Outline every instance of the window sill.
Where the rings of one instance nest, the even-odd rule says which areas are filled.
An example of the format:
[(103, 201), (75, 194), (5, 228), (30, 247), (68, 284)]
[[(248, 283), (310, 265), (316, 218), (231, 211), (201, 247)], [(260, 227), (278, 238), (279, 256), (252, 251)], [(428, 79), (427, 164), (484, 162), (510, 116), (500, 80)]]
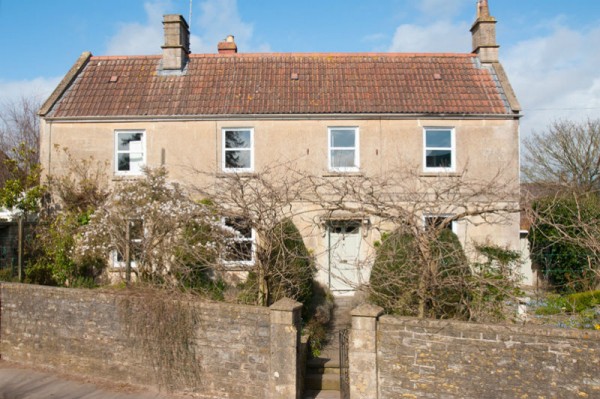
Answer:
[(242, 261), (238, 262), (228, 262), (222, 261), (221, 264), (223, 268), (223, 271), (248, 271), (252, 269), (255, 265), (255, 262), (246, 262)]
[(217, 178), (227, 178), (235, 176), (235, 177), (250, 178), (254, 178), (258, 177), (258, 173), (249, 171), (248, 172), (240, 171), (238, 172), (217, 172), (216, 175)]
[(323, 174), (322, 177), (364, 177), (364, 173), (360, 171), (330, 171)]
[[(124, 264), (123, 266), (111, 266), (106, 269), (109, 273), (117, 273), (126, 272), (126, 268)], [(131, 272), (133, 273), (137, 273), (137, 266), (133, 266), (132, 264), (131, 268)]]
[(418, 175), (421, 177), (461, 177), (462, 173), (457, 172), (453, 171), (424, 171), (426, 172), (422, 172)]
[(136, 181), (140, 180), (144, 178), (144, 175), (142, 174), (121, 175), (120, 175), (117, 174), (113, 175), (111, 180), (114, 181)]

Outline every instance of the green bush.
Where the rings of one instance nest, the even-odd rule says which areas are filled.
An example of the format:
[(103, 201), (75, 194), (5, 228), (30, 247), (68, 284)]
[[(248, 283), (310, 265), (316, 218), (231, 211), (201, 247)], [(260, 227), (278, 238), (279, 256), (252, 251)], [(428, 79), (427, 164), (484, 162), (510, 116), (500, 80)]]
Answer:
[(522, 276), (517, 272), (521, 259), (521, 253), (494, 245), (476, 245), (476, 249), (483, 260), (472, 264), (473, 275), (470, 280), (468, 292), (469, 307), (471, 314), (471, 319), (483, 322), (497, 322), (515, 314), (509, 305), (515, 303), (514, 299), (523, 295), (519, 285)]
[(584, 242), (590, 239), (589, 232), (583, 229), (582, 225), (595, 225), (600, 222), (600, 202), (597, 196), (591, 196), (582, 197), (544, 198), (535, 202), (532, 206), (537, 219), (531, 228), (529, 236), (531, 247), (531, 256), (533, 261), (542, 271), (551, 285), (561, 292), (580, 292), (595, 287), (599, 279), (589, 269), (590, 261), (597, 262), (597, 255)]
[[(467, 318), (467, 311), (465, 304), (465, 287), (470, 271), (464, 252), (456, 235), (448, 229), (442, 229), (433, 235), (417, 237), (399, 230), (386, 237), (378, 248), (371, 276), (370, 284), (371, 288), (370, 301), (384, 308), (387, 313), (418, 317), (421, 310), (425, 310), (424, 317), (441, 318)], [(422, 248), (425, 244), (429, 250), (425, 253)]]
[(567, 311), (576, 313), (580, 313), (582, 312), (600, 305), (600, 290), (593, 291), (571, 294), (566, 296), (565, 299)]
[(312, 256), (306, 247), (299, 231), (290, 219), (286, 219), (275, 225), (268, 235), (271, 242), (263, 256), (259, 254), (265, 270), (269, 294), (269, 305), (285, 297), (291, 298), (306, 305), (311, 300), (313, 292), (313, 281), (316, 271)]
[(7, 282), (16, 282), (18, 281), (18, 277), (11, 266), (8, 267), (0, 269), (0, 281)]

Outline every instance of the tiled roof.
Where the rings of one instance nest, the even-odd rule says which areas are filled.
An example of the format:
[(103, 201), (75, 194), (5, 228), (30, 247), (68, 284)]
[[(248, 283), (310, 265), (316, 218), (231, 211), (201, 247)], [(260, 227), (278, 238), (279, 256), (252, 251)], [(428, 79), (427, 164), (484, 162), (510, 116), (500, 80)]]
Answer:
[(161, 56), (92, 57), (48, 113), (49, 117), (172, 116), (202, 115), (343, 114), (511, 114), (490, 70), (481, 67), (475, 55), (467, 54), (246, 54), (224, 55), (215, 54), (191, 55), (185, 75), (169, 75), (158, 73)]

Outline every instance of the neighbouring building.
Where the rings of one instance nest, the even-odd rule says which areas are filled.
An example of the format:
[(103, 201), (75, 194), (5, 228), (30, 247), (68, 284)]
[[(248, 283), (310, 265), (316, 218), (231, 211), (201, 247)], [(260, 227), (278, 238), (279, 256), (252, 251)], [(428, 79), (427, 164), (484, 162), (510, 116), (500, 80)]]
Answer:
[[(166, 167), (171, 179), (188, 184), (199, 183), (193, 179), (217, 180), (231, 173), (252, 175), (275, 163), (294, 164), (294, 168), (323, 179), (351, 179), (374, 175), (383, 176), (400, 167), (414, 168), (421, 192), (443, 180), (467, 178), (480, 184), (506, 182), (506, 195), (494, 200), (518, 210), (519, 192), (519, 131), (520, 107), (499, 59), (495, 30), (496, 20), (489, 13), (488, 2), (479, 1), (476, 20), (472, 27), (473, 51), (462, 54), (349, 53), (239, 53), (233, 35), (219, 43), (215, 54), (191, 54), (188, 25), (180, 15), (165, 15), (162, 56), (96, 56), (84, 52), (41, 109), (41, 161), (46, 174), (59, 174), (67, 167), (52, 149), (56, 146), (67, 147), (74, 156), (95, 158), (110, 163), (112, 182), (139, 177), (142, 165)], [(293, 218), (319, 262), (319, 278), (338, 294), (349, 293), (369, 279), (369, 259), (383, 229), (376, 217), (316, 208)], [(450, 225), (467, 249), (475, 242), (490, 242), (519, 251), (519, 212), (497, 219), (472, 216), (466, 215)], [(464, 196), (466, 203), (445, 205), (422, 212), (423, 224), (457, 213), (455, 205), (464, 210), (487, 199)], [(247, 232), (247, 240), (253, 240), (252, 231)]]

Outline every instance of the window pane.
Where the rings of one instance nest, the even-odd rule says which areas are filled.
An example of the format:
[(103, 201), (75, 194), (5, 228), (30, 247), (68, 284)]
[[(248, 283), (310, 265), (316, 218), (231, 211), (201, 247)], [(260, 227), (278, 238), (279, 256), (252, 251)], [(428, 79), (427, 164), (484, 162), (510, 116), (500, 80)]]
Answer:
[(251, 148), (251, 132), (247, 130), (239, 131), (225, 131), (225, 148)]
[(142, 147), (141, 146), (142, 137), (142, 133), (118, 133), (117, 138), (118, 136), (118, 150), (132, 150), (141, 151)]
[(251, 151), (247, 150), (227, 150), (225, 153), (225, 168), (246, 169), (251, 169)]
[(118, 171), (130, 171), (130, 155), (128, 154), (118, 154)]
[(141, 171), (143, 164), (143, 154), (141, 153), (130, 153), (129, 156), (129, 170), (133, 172), (141, 172)]
[(226, 251), (223, 257), (224, 260), (230, 262), (240, 262), (244, 261), (248, 262), (252, 261), (252, 242), (248, 241), (235, 241), (229, 243), (226, 249)]
[(448, 168), (452, 168), (451, 161), (451, 150), (428, 150), (426, 154), (426, 166), (429, 168), (433, 167)]
[(351, 148), (355, 147), (355, 130), (343, 129), (345, 130), (338, 129), (334, 130), (331, 130), (331, 147), (347, 147)]
[(451, 148), (451, 131), (446, 130), (440, 131), (434, 130), (436, 131), (426, 131), (426, 147), (442, 147)]
[[(429, 216), (425, 218), (425, 220), (426, 228), (431, 229), (439, 229), (445, 221), (447, 217), (439, 216)], [(444, 228), (449, 230), (452, 231), (452, 223), (448, 223)]]
[(331, 163), (333, 168), (338, 168), (355, 167), (355, 150), (331, 150)]

